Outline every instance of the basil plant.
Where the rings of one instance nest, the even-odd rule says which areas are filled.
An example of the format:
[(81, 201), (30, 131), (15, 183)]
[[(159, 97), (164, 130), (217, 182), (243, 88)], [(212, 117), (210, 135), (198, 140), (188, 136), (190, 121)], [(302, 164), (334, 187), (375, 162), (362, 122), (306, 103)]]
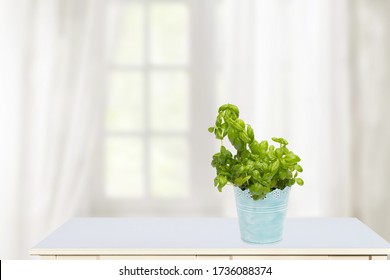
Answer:
[[(269, 193), (276, 189), (282, 190), (295, 184), (303, 185), (304, 181), (298, 177), (299, 173), (303, 171), (302, 167), (298, 164), (301, 159), (295, 154), (287, 148), (288, 142), (282, 138), (272, 138), (278, 147), (271, 145), (265, 140), (258, 142), (255, 138), (254, 132), (251, 126), (239, 118), (239, 111), (238, 107), (232, 104), (225, 104), (219, 108), (215, 126), (209, 128), (208, 131), (214, 134), (217, 139), (221, 140), (220, 151), (213, 155), (211, 164), (216, 170), (216, 176), (214, 180), (214, 184), (220, 192), (228, 183), (244, 190), (248, 189), (253, 199), (256, 200), (263, 199)], [(234, 154), (224, 146), (223, 140), (227, 137), (234, 148)]]

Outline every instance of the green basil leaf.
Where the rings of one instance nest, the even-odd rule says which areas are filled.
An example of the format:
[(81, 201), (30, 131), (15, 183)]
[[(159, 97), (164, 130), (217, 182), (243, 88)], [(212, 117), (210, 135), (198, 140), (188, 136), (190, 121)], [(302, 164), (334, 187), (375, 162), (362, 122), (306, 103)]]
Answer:
[(300, 178), (295, 178), (295, 182), (299, 185), (302, 186), (304, 183), (304, 181)]
[(221, 115), (218, 115), (216, 119), (215, 125), (216, 127), (220, 127), (222, 124), (223, 119)]
[(299, 165), (297, 165), (299, 164), (295, 165), (294, 169), (295, 167), (295, 171), (296, 170), (299, 172), (303, 172), (303, 168)]
[(254, 139), (254, 131), (252, 127), (248, 124), (247, 127), (247, 135), (250, 139), (252, 142)]
[(218, 189), (221, 193), (223, 187), (227, 184), (228, 181), (226, 177), (222, 175), (219, 175), (218, 180)]
[(241, 139), (237, 138), (233, 141), (232, 145), (236, 148), (237, 151), (243, 151), (245, 148), (245, 144)]
[(280, 165), (280, 164), (279, 160), (276, 160), (271, 166), (271, 172), (276, 172), (278, 169)]
[(251, 175), (254, 179), (259, 180), (260, 178), (260, 172), (257, 170), (253, 170)]
[(223, 138), (223, 133), (222, 129), (218, 128), (215, 130), (215, 135), (217, 139), (222, 140)]
[(214, 179), (214, 186), (218, 186), (219, 182), (219, 178), (217, 175)]
[(226, 120), (229, 125), (234, 129), (238, 131), (241, 131), (245, 129), (245, 123), (243, 123), (243, 121), (239, 119), (235, 120), (231, 119), (232, 118), (227, 118)]
[(259, 143), (255, 140), (253, 140), (251, 144), (250, 143), (249, 147), (252, 153), (256, 154), (260, 154), (260, 147)]
[(261, 189), (261, 185), (258, 183), (256, 183), (252, 185), (249, 188), (249, 189), (252, 195), (253, 194), (259, 194)]
[(260, 148), (261, 152), (266, 152), (268, 149), (268, 141), (264, 140), (260, 142)]
[(247, 143), (247, 144), (251, 142), (251, 140), (247, 135), (245, 132), (246, 131), (241, 131), (240, 133), (239, 131), (239, 136), (241, 140), (245, 143)]
[(284, 169), (280, 169), (278, 172), (278, 177), (282, 180), (286, 179), (288, 176), (288, 171)]
[(234, 184), (238, 186), (241, 186), (247, 182), (251, 177), (252, 176), (247, 176), (245, 177), (240, 177), (235, 179)]
[(242, 165), (238, 164), (237, 164), (233, 166), (231, 170), (232, 172), (234, 177), (240, 177), (241, 175), (245, 170), (245, 169)]
[(227, 108), (228, 110), (228, 105), (230, 104), (223, 104), (225, 105), (221, 105), (218, 110), (218, 113), (222, 113), (221, 112), (226, 110)]
[(245, 123), (242, 119), (238, 119), (237, 118), (236, 123), (239, 127), (240, 132), (241, 131), (245, 129)]
[(220, 113), (224, 111), (229, 111), (233, 113), (236, 117), (236, 119), (239, 115), (239, 111), (238, 107), (232, 104), (225, 104), (221, 106), (220, 106), (218, 110), (219, 114)]
[(283, 145), (287, 145), (288, 144), (287, 140), (283, 139), (285, 138), (280, 138), (272, 137), (272, 140), (275, 142), (279, 143)]
[(293, 184), (294, 186), (295, 180), (296, 179), (290, 179), (289, 181), (288, 179), (287, 186), (291, 187)]
[(283, 150), (281, 148), (277, 148), (275, 151), (276, 156), (279, 158), (281, 158), (283, 155)]

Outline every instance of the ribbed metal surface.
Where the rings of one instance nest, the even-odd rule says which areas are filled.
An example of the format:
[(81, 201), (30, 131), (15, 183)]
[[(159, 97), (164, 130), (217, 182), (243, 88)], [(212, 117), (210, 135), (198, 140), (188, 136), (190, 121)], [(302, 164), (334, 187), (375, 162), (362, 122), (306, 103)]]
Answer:
[(235, 192), (237, 212), (238, 215), (241, 237), (246, 242), (263, 244), (268, 243), (274, 243), (282, 240), (284, 223), (286, 215), (290, 188), (286, 187), (283, 191), (277, 189), (270, 193), (262, 200), (258, 200), (256, 201), (251, 198), (248, 190), (243, 191), (239, 188), (235, 186)]

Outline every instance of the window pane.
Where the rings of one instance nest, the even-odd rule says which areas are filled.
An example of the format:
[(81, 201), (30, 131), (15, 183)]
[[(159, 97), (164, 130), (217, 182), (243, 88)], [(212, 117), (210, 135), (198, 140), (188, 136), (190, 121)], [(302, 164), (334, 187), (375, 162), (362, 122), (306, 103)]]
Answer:
[(106, 147), (106, 182), (106, 192), (109, 197), (123, 198), (126, 197), (136, 198), (144, 196), (144, 166), (143, 143), (140, 139), (130, 138), (107, 138)]
[(137, 72), (114, 72), (110, 78), (109, 84), (106, 117), (107, 130), (139, 130), (144, 126), (143, 105), (144, 105), (143, 98), (143, 76)]
[(187, 130), (189, 126), (189, 92), (188, 77), (186, 73), (180, 72), (170, 72), (154, 71), (151, 76), (151, 98), (150, 102), (151, 108), (151, 126), (153, 130)]
[(151, 155), (152, 159), (151, 164), (151, 193), (153, 197), (164, 198), (177, 198), (184, 197), (189, 195), (189, 186), (190, 182), (189, 177), (189, 155), (188, 140), (181, 138), (170, 138), (156, 137), (152, 139), (151, 146)]
[(143, 62), (144, 38), (144, 8), (142, 4), (143, 3), (127, 1), (113, 1), (115, 2), (110, 2), (108, 12), (107, 21), (107, 52), (107, 56), (111, 62), (119, 64), (140, 64)]
[(150, 6), (150, 16), (151, 24), (150, 22), (151, 62), (154, 64), (188, 64), (189, 28), (189, 15), (188, 6), (184, 3), (169, 3), (164, 1), (160, 3), (152, 3)]

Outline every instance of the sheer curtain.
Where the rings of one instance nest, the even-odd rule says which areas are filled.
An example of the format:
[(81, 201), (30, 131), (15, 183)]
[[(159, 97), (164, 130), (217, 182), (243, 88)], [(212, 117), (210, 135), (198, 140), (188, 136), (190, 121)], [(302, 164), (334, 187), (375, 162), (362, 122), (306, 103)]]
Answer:
[[(390, 10), (388, 1), (313, 1), (307, 0), (281, 1), (229, 0), (226, 8), (228, 23), (226, 33), (230, 45), (226, 57), (229, 79), (233, 85), (228, 98), (241, 106), (247, 113), (243, 116), (254, 125), (257, 138), (269, 139), (273, 136), (283, 136), (289, 140), (291, 149), (301, 156), (305, 182), (304, 187), (295, 187), (292, 193), (288, 212), (289, 216), (356, 216), (369, 225), (384, 237), (390, 240), (390, 208), (387, 204), (390, 195), (386, 172), (390, 168), (389, 155), (389, 113), (387, 107), (389, 103), (389, 78), (390, 62), (388, 52), (390, 40), (390, 25), (386, 13)], [(227, 205), (226, 212), (234, 215), (233, 205)]]
[(350, 174), (350, 101), (347, 47), (348, 42), (346, 10), (346, 1), (277, 1), (270, 5), (268, 1), (259, 3), (257, 8), (259, 12), (256, 36), (258, 49), (256, 70), (256, 86), (257, 94), (255, 103), (258, 109), (256, 114), (257, 126), (267, 137), (283, 135), (290, 141), (291, 148), (302, 156), (302, 163), (304, 167), (305, 187), (296, 187), (291, 198), (290, 215), (311, 216), (348, 215), (350, 210), (349, 186)]
[(2, 48), (1, 57), (3, 62), (0, 67), (3, 86), (1, 93), (1, 129), (3, 133), (0, 148), (1, 183), (0, 258), (27, 258), (29, 249), (48, 232), (52, 230), (71, 216), (85, 214), (89, 203), (89, 190), (92, 179), (91, 162), (95, 161), (101, 111), (101, 72), (102, 67), (99, 63), (101, 41), (99, 35), (101, 27), (102, 10), (98, 1), (78, 0), (57, 1), (47, 0), (38, 1), (2, 1), (1, 27), (5, 29), (1, 31)]
[(351, 50), (352, 64), (352, 86), (354, 99), (352, 105), (353, 127), (352, 156), (353, 162), (352, 166), (354, 171), (352, 180), (353, 186), (352, 196), (354, 203), (352, 211), (354, 215), (358, 216), (390, 241), (390, 184), (388, 178), (390, 167), (390, 113), (389, 109), (390, 101), (390, 20), (389, 16), (390, 8), (390, 2), (385, 0), (376, 1), (360, 0), (351, 3), (351, 24), (354, 28), (352, 34)]

